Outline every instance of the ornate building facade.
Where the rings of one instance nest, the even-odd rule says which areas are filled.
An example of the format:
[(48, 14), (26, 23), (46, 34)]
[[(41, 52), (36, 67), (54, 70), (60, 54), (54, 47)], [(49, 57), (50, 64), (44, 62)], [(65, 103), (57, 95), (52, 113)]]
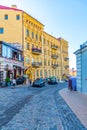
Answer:
[(18, 43), (22, 45), (24, 60), (25, 73), (27, 74), (29, 78), (33, 80), (40, 77), (44, 77), (54, 76), (58, 78), (60, 80), (64, 79), (64, 75), (68, 75), (69, 73), (69, 65), (68, 46), (68, 42), (66, 41), (62, 38), (56, 38), (53, 36), (44, 31), (44, 25), (36, 19), (31, 16), (22, 10), (18, 9), (17, 8), (14, 4), (12, 7), (0, 6), (0, 38), (3, 42), (4, 41), (11, 43)]

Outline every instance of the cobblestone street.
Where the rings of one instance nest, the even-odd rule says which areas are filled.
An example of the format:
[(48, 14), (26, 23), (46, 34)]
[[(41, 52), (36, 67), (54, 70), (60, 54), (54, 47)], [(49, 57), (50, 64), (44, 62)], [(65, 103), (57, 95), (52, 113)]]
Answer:
[(58, 85), (48, 86), (41, 88), (35, 88), (29, 87), (31, 88), (23, 87), (18, 87), (14, 89), (6, 88), (1, 88), (0, 91), (0, 130), (86, 130), (86, 129), (77, 118), (70, 108), (69, 107), (62, 98), (58, 92), (61, 89), (68, 86), (67, 85), (66, 83), (59, 83)]

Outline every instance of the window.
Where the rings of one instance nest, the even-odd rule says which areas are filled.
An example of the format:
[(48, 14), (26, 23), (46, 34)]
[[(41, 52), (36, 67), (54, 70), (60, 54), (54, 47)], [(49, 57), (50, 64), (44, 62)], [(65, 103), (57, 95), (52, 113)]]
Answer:
[(32, 64), (34, 62), (34, 58), (32, 58)]
[(42, 38), (41, 40), (41, 36), (39, 38), (41, 43)]
[(48, 70), (49, 75), (50, 77), (50, 70)]
[(44, 60), (44, 65), (46, 65), (46, 60)]
[(2, 45), (2, 56), (5, 57), (7, 56), (6, 47), (5, 45)]
[(54, 75), (54, 71), (52, 69), (52, 75)]
[(38, 35), (36, 33), (36, 40), (38, 40)]
[(26, 58), (26, 62), (28, 65), (29, 61), (29, 58), (27, 56)]
[(34, 44), (32, 44), (32, 48), (34, 48)]
[(3, 34), (4, 32), (4, 28), (0, 28), (0, 34)]
[(19, 61), (22, 61), (22, 57), (20, 53), (18, 57)]
[(50, 57), (50, 51), (48, 49), (48, 54)]
[(55, 75), (57, 75), (57, 71), (55, 69)]
[(8, 20), (8, 16), (9, 15), (5, 14), (4, 19), (7, 20)]
[(36, 62), (40, 61), (38, 60), (40, 59), (36, 58)]
[(44, 49), (44, 55), (46, 55), (46, 49)]
[(32, 38), (34, 38), (34, 32), (32, 32)]
[(50, 59), (48, 62), (48, 66), (50, 66)]
[(3, 57), (12, 58), (12, 52), (11, 48), (4, 45), (2, 45), (2, 55)]
[(26, 36), (29, 36), (29, 31), (30, 30), (26, 29)]
[(44, 75), (46, 78), (47, 74), (47, 70), (44, 70)]
[(26, 43), (26, 49), (29, 50), (29, 43)]
[(40, 70), (40, 76), (42, 76), (42, 70)]
[(36, 75), (38, 78), (39, 74), (38, 70), (36, 70), (36, 71)]
[(45, 38), (44, 40), (44, 45), (45, 43)]
[(20, 15), (18, 13), (16, 16), (16, 20), (20, 20)]
[(7, 56), (5, 57), (9, 58), (12, 58), (12, 51), (10, 47), (7, 47), (7, 52), (6, 50)]
[(42, 58), (40, 58), (40, 62), (42, 63)]

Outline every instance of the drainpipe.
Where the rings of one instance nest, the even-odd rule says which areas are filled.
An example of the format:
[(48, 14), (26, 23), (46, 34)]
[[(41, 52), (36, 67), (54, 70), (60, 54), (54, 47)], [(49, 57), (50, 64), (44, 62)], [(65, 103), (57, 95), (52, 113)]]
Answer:
[[(23, 15), (23, 11), (22, 13), (22, 50), (23, 62), (23, 67), (24, 65), (24, 26)], [(24, 72), (23, 71), (23, 73), (24, 73)]]
[[(42, 35), (42, 53), (44, 56), (44, 62), (45, 60), (45, 55), (44, 50), (44, 46), (43, 43), (44, 45), (43, 37), (43, 33)], [(44, 66), (44, 73), (45, 71), (45, 64)], [(44, 76), (45, 79), (45, 72), (43, 76)], [(44, 64), (44, 63), (43, 62), (43, 64)]]

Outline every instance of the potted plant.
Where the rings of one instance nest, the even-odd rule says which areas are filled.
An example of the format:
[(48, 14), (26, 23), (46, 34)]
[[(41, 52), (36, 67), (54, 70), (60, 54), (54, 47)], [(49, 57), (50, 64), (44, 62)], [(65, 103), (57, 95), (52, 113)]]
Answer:
[(6, 82), (6, 86), (8, 86), (9, 88), (10, 84), (10, 78), (8, 77), (6, 77), (5, 82)]

